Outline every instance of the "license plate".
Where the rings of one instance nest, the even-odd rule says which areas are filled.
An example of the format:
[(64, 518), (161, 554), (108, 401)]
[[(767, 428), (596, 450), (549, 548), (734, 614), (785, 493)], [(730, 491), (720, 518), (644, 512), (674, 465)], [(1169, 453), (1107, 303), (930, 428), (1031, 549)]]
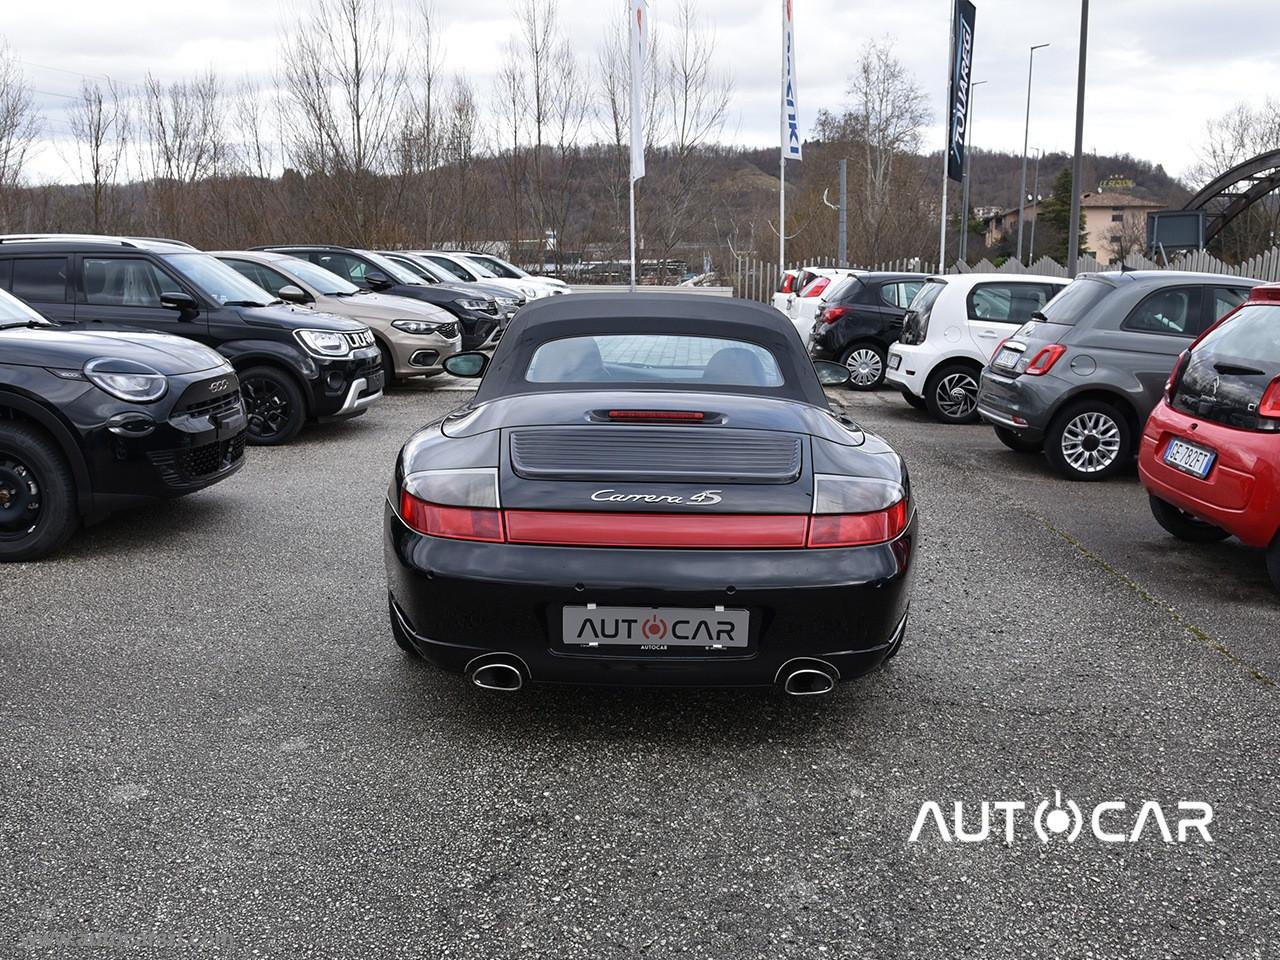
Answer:
[(385, 375), (383, 371), (370, 374), (366, 377), (368, 391), (377, 391), (383, 388), (385, 380)]
[(749, 612), (744, 609), (588, 606), (564, 606), (562, 616), (562, 640), (565, 645), (587, 647), (621, 645), (660, 650), (670, 647), (698, 647), (712, 649), (746, 648), (749, 642)]
[(901, 355), (891, 353), (889, 356), (888, 361), (889, 368), (893, 370), (898, 370), (901, 365)]
[(1002, 368), (1011, 369), (1015, 367), (1022, 356), (1022, 352), (1008, 348), (1003, 348), (995, 359), (994, 365)]
[(1175, 439), (1168, 444), (1163, 457), (1165, 463), (1178, 469), (1203, 479), (1207, 476), (1216, 458), (1215, 452), (1181, 440)]

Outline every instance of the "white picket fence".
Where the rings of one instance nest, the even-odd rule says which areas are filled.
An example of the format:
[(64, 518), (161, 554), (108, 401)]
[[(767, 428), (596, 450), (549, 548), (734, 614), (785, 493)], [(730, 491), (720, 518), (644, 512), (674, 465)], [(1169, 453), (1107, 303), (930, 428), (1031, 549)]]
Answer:
[[(1168, 263), (1153, 261), (1140, 254), (1131, 254), (1121, 263), (1102, 265), (1092, 254), (1079, 258), (1078, 272), (1112, 272), (1122, 270), (1182, 270), (1253, 278), (1269, 282), (1280, 282), (1280, 245), (1238, 264), (1229, 264), (1204, 251), (1191, 251), (1171, 257)], [(768, 302), (779, 285), (778, 264), (740, 258), (730, 279), (735, 296)], [(945, 273), (1010, 273), (1067, 277), (1067, 267), (1045, 256), (1028, 266), (1012, 259), (998, 266), (985, 258), (971, 265), (959, 260), (948, 267)], [(901, 258), (876, 264), (853, 264), (855, 268), (881, 272), (915, 272), (929, 274), (937, 273), (934, 263), (918, 258)], [(803, 266), (835, 267), (835, 259), (828, 257), (806, 262)]]

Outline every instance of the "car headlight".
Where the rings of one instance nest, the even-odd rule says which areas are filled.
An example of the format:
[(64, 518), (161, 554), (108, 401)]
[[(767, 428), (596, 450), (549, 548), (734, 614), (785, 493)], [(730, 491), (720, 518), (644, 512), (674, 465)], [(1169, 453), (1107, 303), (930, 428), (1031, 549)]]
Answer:
[(339, 357), (348, 355), (350, 351), (350, 344), (344, 335), (333, 331), (304, 329), (295, 331), (295, 336), (308, 352), (321, 357)]
[(393, 328), (411, 334), (432, 334), (438, 331), (439, 324), (425, 321), (409, 319), (401, 319), (397, 320), (393, 320), (391, 324)]
[(487, 300), (471, 299), (460, 299), (455, 302), (462, 308), (473, 311), (481, 311), (486, 310), (489, 304)]
[(115, 358), (98, 358), (88, 362), (83, 369), (84, 376), (97, 387), (117, 399), (135, 403), (152, 403), (162, 398), (167, 391), (168, 383), (166, 376), (146, 365), (135, 361)]

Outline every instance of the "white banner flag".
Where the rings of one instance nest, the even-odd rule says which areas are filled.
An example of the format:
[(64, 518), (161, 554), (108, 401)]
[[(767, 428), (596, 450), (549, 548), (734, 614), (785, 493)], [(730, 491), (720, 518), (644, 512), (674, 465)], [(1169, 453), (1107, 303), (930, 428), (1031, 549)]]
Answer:
[(630, 175), (633, 182), (645, 176), (644, 95), (645, 84), (648, 24), (648, 0), (632, 0), (632, 10), (630, 28), (630, 49), (631, 85), (630, 95)]
[(796, 79), (792, 0), (783, 0), (783, 44), (781, 133), (783, 158), (801, 160), (801, 142), (797, 106), (797, 88)]

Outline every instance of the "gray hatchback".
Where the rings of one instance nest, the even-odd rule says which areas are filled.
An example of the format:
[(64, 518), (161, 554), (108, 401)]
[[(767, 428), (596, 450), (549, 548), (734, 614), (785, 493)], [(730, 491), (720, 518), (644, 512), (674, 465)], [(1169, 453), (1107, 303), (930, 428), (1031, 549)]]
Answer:
[(1099, 480), (1113, 475), (1131, 460), (1142, 426), (1159, 399), (1178, 355), (1211, 324), (1244, 301), (1257, 280), (1218, 275), (1170, 271), (1141, 271), (1082, 275), (997, 348), (981, 377), (977, 409), (1007, 447), (1024, 452), (1044, 452), (1052, 467), (1068, 479)]

